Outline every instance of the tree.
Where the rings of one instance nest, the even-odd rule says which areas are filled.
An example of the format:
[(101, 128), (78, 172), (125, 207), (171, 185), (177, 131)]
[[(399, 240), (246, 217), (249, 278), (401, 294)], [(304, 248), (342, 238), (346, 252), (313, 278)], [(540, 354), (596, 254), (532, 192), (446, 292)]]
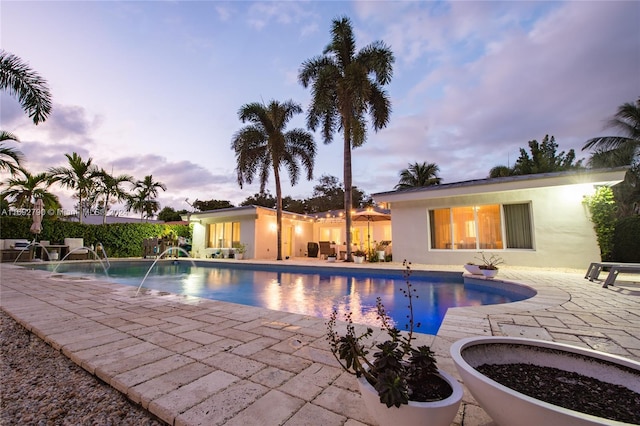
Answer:
[(178, 212), (171, 207), (166, 206), (158, 214), (158, 219), (167, 222), (182, 221), (182, 214), (187, 214), (186, 210), (182, 210)]
[(489, 175), (490, 178), (505, 177), (511, 176), (515, 173), (513, 169), (503, 165), (499, 165), (494, 167), (490, 170)]
[(87, 204), (86, 200), (90, 200), (94, 199), (95, 195), (94, 191), (95, 183), (94, 179), (98, 176), (99, 172), (98, 168), (92, 164), (93, 161), (91, 157), (85, 162), (75, 151), (71, 155), (65, 154), (68, 160), (69, 167), (57, 167), (49, 169), (50, 183), (58, 182), (61, 186), (77, 191), (75, 195), (79, 201), (78, 205), (79, 209), (78, 213), (79, 217), (79, 222), (82, 223), (84, 214), (83, 213)]
[(34, 71), (18, 57), (3, 50), (0, 50), (0, 89), (6, 90), (12, 95), (17, 97), (22, 109), (26, 112), (36, 125), (45, 121), (51, 111), (51, 95), (47, 83), (38, 73)]
[(60, 208), (59, 200), (57, 196), (47, 190), (51, 184), (48, 174), (44, 172), (33, 175), (29, 171), (21, 167), (17, 169), (17, 173), (10, 178), (7, 182), (7, 188), (3, 193), (3, 198), (9, 198), (14, 208), (33, 208), (32, 200), (39, 198), (43, 200), (44, 206), (47, 210), (52, 209), (56, 210)]
[(522, 175), (553, 172), (581, 168), (582, 159), (575, 163), (573, 163), (576, 157), (574, 149), (571, 149), (567, 154), (563, 151), (557, 155), (556, 151), (558, 146), (553, 135), (550, 139), (547, 134), (540, 145), (537, 140), (533, 140), (528, 143), (531, 153), (531, 158), (523, 148), (520, 149), (520, 156), (516, 161), (514, 168), (515, 175)]
[[(0, 143), (0, 171), (6, 170), (12, 174), (21, 166), (21, 162), (23, 159), (23, 153), (11, 147), (6, 146), (2, 143)], [(14, 135), (12, 133), (0, 130), (0, 142), (10, 140), (19, 142), (18, 138)]]
[(196, 199), (191, 206), (201, 212), (204, 211), (214, 210), (228, 208), (232, 208), (235, 206), (226, 200), (213, 200), (215, 199), (205, 201), (201, 201)]
[(269, 190), (262, 191), (264, 192), (257, 193), (252, 196), (248, 197), (240, 203), (240, 206), (252, 206), (250, 205), (260, 206), (273, 209), (277, 208), (278, 202), (277, 198), (272, 195)]
[(617, 112), (607, 123), (606, 128), (617, 128), (623, 136), (606, 136), (593, 138), (587, 141), (581, 150), (594, 148), (606, 151), (615, 150), (625, 150), (634, 152), (636, 160), (640, 155), (640, 97), (635, 104), (631, 103), (625, 103), (619, 107)]
[[(337, 177), (329, 175), (322, 175), (318, 180), (319, 183), (314, 188), (311, 198), (305, 200), (306, 208), (306, 213), (314, 213), (323, 212), (331, 210), (341, 210), (344, 206), (344, 191), (343, 186)], [(352, 205), (360, 207), (373, 206), (373, 199), (357, 187), (353, 185), (352, 190)]]
[(103, 224), (106, 224), (106, 217), (111, 203), (126, 201), (130, 193), (121, 186), (126, 183), (133, 185), (134, 183), (134, 179), (131, 175), (123, 174), (116, 176), (111, 175), (102, 168), (97, 174), (97, 194), (103, 196)]
[(245, 182), (250, 184), (258, 173), (260, 182), (260, 193), (264, 193), (270, 169), (273, 169), (276, 190), (277, 244), (277, 260), (282, 260), (282, 252), (281, 248), (282, 238), (282, 193), (280, 171), (282, 167), (288, 169), (289, 178), (292, 185), (297, 183), (301, 165), (307, 172), (307, 179), (311, 180), (313, 176), (313, 170), (316, 148), (312, 134), (302, 129), (295, 129), (285, 132), (286, 123), (295, 115), (302, 112), (301, 106), (291, 100), (281, 103), (272, 99), (268, 106), (261, 103), (251, 103), (242, 106), (238, 112), (239, 119), (244, 123), (252, 123), (243, 128), (234, 135), (231, 145), (236, 154), (237, 168), (236, 166), (238, 184), (242, 187)]
[(400, 172), (400, 182), (395, 186), (395, 190), (438, 185), (441, 183), (441, 178), (437, 176), (440, 168), (434, 163), (428, 163), (424, 162), (420, 164), (416, 162)]
[(136, 191), (127, 201), (127, 210), (141, 213), (141, 222), (144, 218), (145, 213), (147, 219), (151, 217), (160, 209), (160, 205), (155, 198), (158, 196), (160, 188), (161, 190), (166, 191), (166, 185), (158, 181), (154, 181), (152, 175), (148, 175), (144, 177), (144, 179), (136, 182), (134, 189)]
[(350, 21), (346, 16), (333, 21), (331, 30), (332, 38), (321, 55), (305, 61), (300, 69), (298, 78), (303, 87), (312, 86), (312, 99), (307, 115), (307, 126), (314, 131), (320, 126), (325, 144), (331, 143), (335, 131), (343, 131), (344, 189), (344, 204), (346, 223), (346, 236), (347, 260), (352, 262), (351, 249), (351, 237), (352, 179), (351, 150), (364, 144), (366, 140), (366, 113), (370, 115), (375, 132), (383, 128), (388, 124), (391, 108), (390, 99), (382, 87), (390, 82), (393, 72), (394, 57), (389, 47), (380, 41), (376, 41), (355, 52), (355, 39)]
[(497, 177), (555, 172), (582, 168), (582, 159), (575, 162), (576, 155), (574, 150), (570, 149), (568, 153), (563, 152), (557, 153), (558, 144), (555, 141), (554, 136), (546, 135), (541, 144), (536, 140), (529, 141), (528, 145), (531, 152), (531, 157), (524, 148), (520, 148), (520, 156), (514, 165), (511, 169), (505, 166), (497, 166), (491, 169), (490, 173), (490, 177)]

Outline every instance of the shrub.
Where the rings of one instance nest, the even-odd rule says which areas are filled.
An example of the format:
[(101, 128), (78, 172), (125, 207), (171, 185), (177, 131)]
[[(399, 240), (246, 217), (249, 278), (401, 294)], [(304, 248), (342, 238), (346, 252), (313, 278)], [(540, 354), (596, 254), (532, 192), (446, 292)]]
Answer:
[(594, 195), (589, 197), (585, 197), (584, 202), (588, 207), (594, 227), (600, 249), (602, 260), (611, 260), (614, 244), (614, 239), (616, 220), (616, 205), (612, 189), (606, 186), (601, 186), (596, 191)]
[(613, 255), (613, 260), (623, 262), (629, 262), (640, 263), (640, 215), (636, 215), (618, 219), (615, 228)]

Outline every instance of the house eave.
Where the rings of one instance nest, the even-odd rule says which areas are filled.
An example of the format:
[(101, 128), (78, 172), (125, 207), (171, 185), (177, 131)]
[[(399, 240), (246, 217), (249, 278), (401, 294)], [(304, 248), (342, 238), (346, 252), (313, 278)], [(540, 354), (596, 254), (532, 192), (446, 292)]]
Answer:
[(523, 190), (526, 189), (573, 185), (589, 183), (595, 185), (615, 185), (623, 180), (628, 167), (589, 170), (588, 169), (568, 172), (560, 172), (475, 180), (437, 185), (400, 191), (392, 191), (373, 194), (374, 199), (378, 202), (391, 202), (424, 200), (447, 197)]

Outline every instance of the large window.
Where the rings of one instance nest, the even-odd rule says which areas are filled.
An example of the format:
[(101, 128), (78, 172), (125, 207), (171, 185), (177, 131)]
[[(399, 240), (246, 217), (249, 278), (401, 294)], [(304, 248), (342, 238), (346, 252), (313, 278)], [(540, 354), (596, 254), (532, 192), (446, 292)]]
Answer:
[(532, 238), (532, 231), (529, 204), (520, 204), (500, 205), (467, 206), (430, 210), (429, 217), (431, 244), (431, 249), (468, 250), (482, 250), (501, 249), (505, 248), (524, 249), (533, 249)]
[(221, 222), (219, 223), (215, 223), (209, 224), (208, 243), (208, 248), (228, 248), (232, 247), (234, 242), (240, 242), (240, 222)]

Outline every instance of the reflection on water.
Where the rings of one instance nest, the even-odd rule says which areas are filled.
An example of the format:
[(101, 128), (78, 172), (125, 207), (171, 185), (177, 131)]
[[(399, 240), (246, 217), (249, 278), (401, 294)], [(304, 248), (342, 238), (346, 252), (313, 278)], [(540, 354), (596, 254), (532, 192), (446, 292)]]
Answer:
[[(407, 322), (407, 300), (399, 289), (405, 285), (404, 279), (380, 275), (371, 277), (340, 275), (330, 272), (307, 274), (294, 272), (235, 269), (228, 267), (194, 267), (188, 262), (166, 262), (155, 266), (143, 284), (146, 288), (230, 302), (319, 317), (328, 318), (333, 308), (337, 309), (340, 319), (344, 313), (351, 311), (354, 322), (377, 326), (376, 315), (376, 298), (380, 297), (388, 313), (399, 328), (404, 329)], [(432, 334), (436, 333), (449, 307), (505, 303), (523, 299), (524, 296), (507, 295), (499, 292), (486, 292), (465, 288), (461, 280), (457, 282), (443, 281), (430, 282), (413, 276), (411, 280), (419, 296), (414, 301), (415, 322), (422, 324), (418, 332)], [(109, 280), (137, 287), (149, 268), (149, 263), (128, 263), (124, 265), (113, 263), (109, 272)], [(58, 271), (64, 273), (95, 274), (96, 278), (103, 279), (103, 274), (94, 265), (70, 265), (75, 271)]]

